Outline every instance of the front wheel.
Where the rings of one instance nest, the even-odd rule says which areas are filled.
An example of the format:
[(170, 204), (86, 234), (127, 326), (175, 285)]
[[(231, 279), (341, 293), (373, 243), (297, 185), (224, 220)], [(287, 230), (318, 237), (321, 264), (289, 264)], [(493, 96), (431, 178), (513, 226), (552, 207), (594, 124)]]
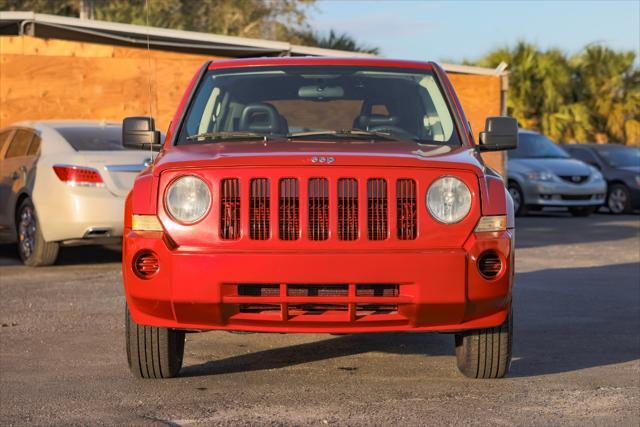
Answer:
[(127, 305), (125, 317), (126, 350), (129, 368), (136, 378), (171, 378), (176, 376), (182, 367), (185, 339), (184, 331), (140, 325), (133, 321)]
[(16, 216), (16, 224), (18, 243), (18, 249), (19, 255), (24, 265), (35, 267), (40, 266), (46, 266), (54, 264), (57, 258), (59, 250), (59, 244), (56, 242), (51, 242), (45, 241), (39, 226), (39, 222), (37, 217), (35, 207), (29, 198), (23, 200), (18, 208)]
[(629, 191), (627, 187), (621, 184), (613, 184), (609, 189), (607, 197), (607, 205), (611, 213), (616, 214), (627, 214), (632, 212), (631, 198)]
[(508, 316), (504, 323), (498, 327), (467, 331), (455, 335), (456, 356), (458, 369), (466, 376), (471, 378), (486, 379), (503, 378), (507, 373), (510, 366), (512, 354), (512, 343), (513, 329), (512, 310), (510, 309)]
[(525, 204), (523, 192), (519, 185), (515, 182), (508, 182), (508, 191), (510, 194), (514, 204), (514, 212), (516, 216), (525, 216), (529, 210)]

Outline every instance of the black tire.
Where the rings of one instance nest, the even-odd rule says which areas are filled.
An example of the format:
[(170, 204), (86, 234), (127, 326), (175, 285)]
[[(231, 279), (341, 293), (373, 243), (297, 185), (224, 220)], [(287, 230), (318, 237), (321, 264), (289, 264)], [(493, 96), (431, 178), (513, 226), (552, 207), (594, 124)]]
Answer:
[(587, 217), (589, 216), (596, 211), (597, 207), (591, 206), (588, 206), (584, 207), (570, 207), (569, 210), (570, 214), (575, 217)]
[(528, 208), (525, 203), (524, 195), (520, 187), (517, 183), (513, 181), (509, 181), (508, 186), (508, 190), (514, 202), (514, 212), (516, 216), (526, 216), (528, 212)]
[(612, 184), (608, 189), (606, 204), (612, 214), (628, 214), (632, 213), (633, 209), (631, 202), (631, 196), (628, 188), (623, 184)]
[(56, 242), (47, 242), (42, 235), (35, 207), (29, 198), (25, 198), (20, 204), (16, 213), (16, 229), (18, 245), (18, 253), (24, 265), (35, 267), (53, 265), (57, 258), (59, 250), (59, 244)]
[(172, 378), (178, 374), (182, 366), (184, 352), (185, 336), (184, 331), (139, 325), (132, 320), (127, 305), (125, 319), (126, 350), (129, 368), (135, 377), (149, 379)]
[(511, 309), (507, 318), (501, 326), (492, 328), (467, 331), (455, 335), (456, 355), (458, 368), (466, 377), (481, 379), (492, 379), (504, 377), (508, 372), (510, 366), (512, 354), (513, 318)]

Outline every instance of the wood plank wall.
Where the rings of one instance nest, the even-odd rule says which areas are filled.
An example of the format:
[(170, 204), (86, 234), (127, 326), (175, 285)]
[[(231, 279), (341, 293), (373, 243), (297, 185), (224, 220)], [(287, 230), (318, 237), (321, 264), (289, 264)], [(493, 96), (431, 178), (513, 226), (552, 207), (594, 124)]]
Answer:
[[(484, 130), (486, 117), (501, 115), (501, 76), (472, 75), (468, 74), (457, 74), (449, 73), (449, 77), (459, 98), (476, 138), (478, 143), (479, 133)], [(505, 169), (504, 161), (505, 157), (503, 152), (493, 152), (491, 153), (483, 153), (482, 156), (488, 166), (504, 175)]]
[[(87, 43), (22, 36), (0, 36), (0, 128), (21, 120), (54, 119), (98, 119), (116, 121), (131, 115), (153, 115), (159, 128), (166, 129), (187, 84), (200, 65), (212, 57), (206, 56)], [(500, 77), (460, 74), (449, 74), (476, 135), (482, 130), (487, 116), (500, 114)], [(484, 156), (491, 167), (502, 172), (503, 157), (499, 152)]]

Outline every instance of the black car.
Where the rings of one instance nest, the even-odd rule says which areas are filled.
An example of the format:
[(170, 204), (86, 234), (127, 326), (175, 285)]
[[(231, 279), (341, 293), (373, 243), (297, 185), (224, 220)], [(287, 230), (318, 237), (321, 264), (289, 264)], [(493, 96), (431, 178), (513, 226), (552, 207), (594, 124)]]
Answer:
[(608, 184), (608, 188), (606, 204), (611, 212), (615, 214), (631, 213), (635, 209), (640, 209), (640, 148), (613, 144), (572, 144), (562, 146), (573, 157), (592, 165), (600, 170)]

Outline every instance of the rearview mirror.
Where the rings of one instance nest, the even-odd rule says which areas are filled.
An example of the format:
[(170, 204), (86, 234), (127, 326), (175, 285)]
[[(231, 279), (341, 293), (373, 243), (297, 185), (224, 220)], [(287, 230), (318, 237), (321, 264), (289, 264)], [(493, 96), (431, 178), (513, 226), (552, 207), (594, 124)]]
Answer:
[(160, 138), (160, 132), (155, 129), (155, 123), (152, 117), (143, 117), (128, 117), (123, 120), (122, 131), (122, 142), (124, 147), (136, 149), (161, 149)]
[(508, 150), (517, 148), (518, 142), (518, 125), (516, 120), (510, 117), (490, 117), (486, 119), (485, 130), (480, 133), (480, 144), (477, 148), (481, 151), (495, 151)]

